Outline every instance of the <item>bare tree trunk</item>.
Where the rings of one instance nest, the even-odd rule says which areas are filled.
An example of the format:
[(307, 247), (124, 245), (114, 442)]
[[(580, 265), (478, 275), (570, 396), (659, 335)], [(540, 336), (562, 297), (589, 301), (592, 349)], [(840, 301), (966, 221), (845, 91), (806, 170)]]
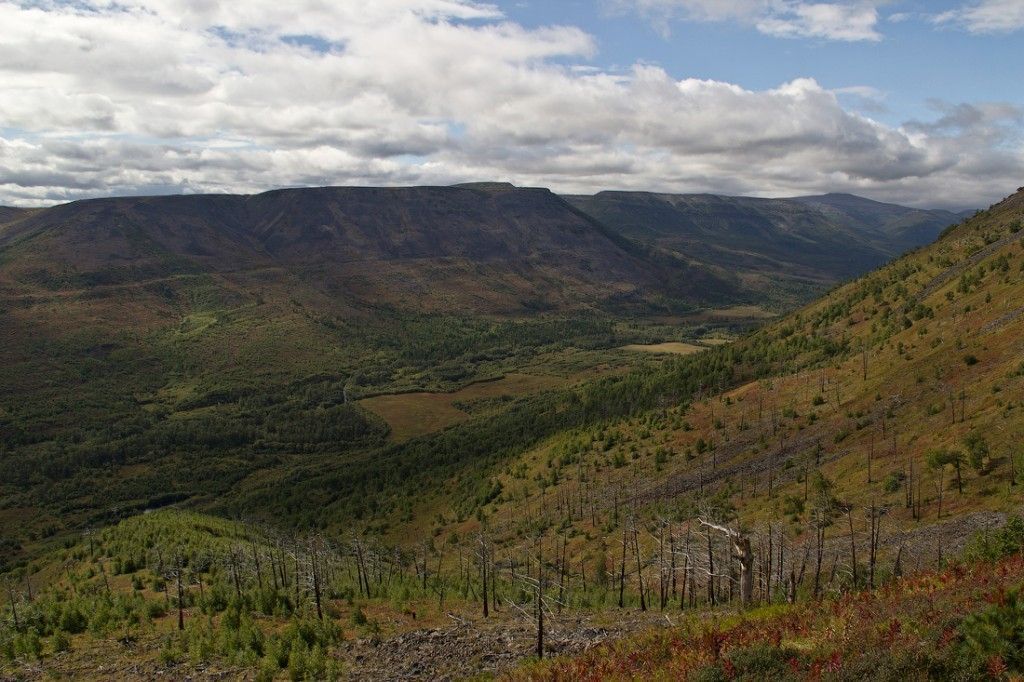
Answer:
[(853, 589), (856, 589), (858, 582), (857, 560), (855, 538), (852, 516), (852, 504), (847, 509), (848, 520), (850, 535), (850, 545)]
[(641, 611), (646, 611), (647, 608), (646, 603), (640, 552), (638, 537), (638, 531), (634, 516), (633, 525), (633, 541), (638, 574), (638, 580), (640, 595), (640, 603)]
[(816, 557), (814, 578), (813, 591), (813, 596), (817, 599), (820, 593), (820, 577), (823, 554), (824, 526), (816, 525), (815, 529), (816, 533)]
[(873, 503), (870, 510), (871, 517), (871, 536), (869, 562), (869, 588), (875, 589), (875, 571), (877, 559), (877, 555), (880, 539), (882, 511), (877, 509)]
[(486, 545), (486, 539), (481, 531), (479, 539), (480, 549), (479, 553), (481, 569), (482, 587), (482, 598), (483, 614), (485, 618), (489, 617), (488, 592), (487, 550)]
[(179, 555), (176, 559), (176, 566), (175, 575), (177, 586), (178, 625), (178, 631), (184, 630), (183, 599), (183, 592), (181, 575), (182, 573), (182, 562)]
[(261, 564), (258, 551), (255, 540), (251, 540), (251, 547), (257, 578), (258, 586), (261, 593), (263, 590), (263, 581), (262, 577)]
[(714, 606), (716, 602), (714, 575), (714, 567), (713, 544), (712, 536), (710, 528), (707, 529), (708, 551), (708, 581), (707, 585), (708, 597), (708, 601), (710, 605)]
[(319, 620), (323, 620), (323, 615), (321, 603), (321, 568), (319, 564), (319, 540), (315, 538), (311, 540), (310, 553), (311, 570), (317, 616)]
[[(669, 534), (670, 573), (671, 579), (671, 599), (674, 600), (678, 594), (677, 589), (677, 582), (676, 561), (673, 528), (670, 525)], [(662, 609), (666, 608), (668, 596), (662, 605)]]
[(8, 582), (7, 588), (9, 601), (12, 611), (15, 630), (20, 630), (20, 625), (16, 602), (15, 594), (12, 585)]
[(538, 557), (538, 575), (536, 599), (537, 621), (537, 648), (536, 652), (539, 659), (543, 659), (544, 653), (544, 607), (543, 603), (544, 573), (542, 555), (542, 544), (538, 541), (537, 559)]

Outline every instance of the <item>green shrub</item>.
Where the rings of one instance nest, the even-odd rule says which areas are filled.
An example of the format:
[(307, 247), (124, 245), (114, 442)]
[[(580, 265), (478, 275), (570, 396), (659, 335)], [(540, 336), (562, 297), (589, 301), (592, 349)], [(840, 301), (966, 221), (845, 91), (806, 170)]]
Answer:
[(904, 475), (893, 472), (888, 474), (884, 480), (883, 485), (883, 489), (888, 493), (892, 493), (896, 492), (900, 489)]
[(69, 637), (64, 632), (57, 630), (53, 635), (50, 642), (53, 653), (58, 653), (70, 650), (71, 644)]
[(968, 462), (975, 471), (981, 474), (988, 473), (989, 463), (989, 446), (986, 439), (982, 435), (977, 432), (971, 432), (963, 440), (964, 444), (967, 449), (967, 454)]
[(13, 644), (13, 649), (14, 657), (32, 660), (40, 658), (42, 651), (42, 643), (37, 633), (33, 630), (28, 630), (27, 632), (16, 635)]
[(734, 670), (733, 680), (774, 680), (791, 679), (793, 675), (790, 666), (790, 661), (800, 661), (800, 656), (797, 650), (786, 647), (779, 647), (766, 644), (756, 644), (729, 651), (726, 657)]
[(1009, 518), (1004, 526), (993, 532), (984, 531), (975, 535), (970, 541), (964, 551), (964, 558), (968, 561), (974, 562), (981, 561), (995, 561), (1021, 551), (1024, 546), (1024, 518), (1017, 515)]
[(88, 625), (88, 620), (76, 604), (68, 604), (62, 609), (58, 622), (59, 629), (72, 634), (78, 634), (85, 631)]
[(963, 622), (960, 629), (966, 646), (984, 660), (989, 660), (997, 656), (1007, 667), (1009, 672), (1024, 673), (1024, 599), (1021, 599), (1018, 590), (1005, 595), (1002, 602), (969, 617)]

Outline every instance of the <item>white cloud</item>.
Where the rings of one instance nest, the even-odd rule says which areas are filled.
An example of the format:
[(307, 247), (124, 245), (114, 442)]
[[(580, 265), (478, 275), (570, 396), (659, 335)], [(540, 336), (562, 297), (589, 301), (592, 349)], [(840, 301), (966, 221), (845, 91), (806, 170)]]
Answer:
[(395, 185), (498, 179), (574, 192), (615, 188), (783, 195), (835, 190), (918, 204), (979, 204), (1006, 192), (1024, 171), (1020, 111), (1004, 106), (938, 110), (936, 120), (889, 128), (844, 107), (842, 97), (868, 98), (873, 92), (862, 88), (829, 91), (812, 80), (800, 79), (758, 92), (724, 82), (674, 78), (657, 66), (637, 65), (623, 73), (593, 67), (594, 39), (573, 26), (528, 29), (510, 22), (491, 6), (464, 0), (393, 0), (283, 3), (264, 0), (227, 4), (195, 0), (28, 4), (0, 2), (0, 203), (38, 204), (97, 195), (169, 192), (254, 192), (278, 186), (334, 184)]
[(765, 33), (782, 37), (809, 37), (843, 41), (876, 41), (882, 38), (875, 28), (878, 22), (878, 12), (872, 4), (863, 2), (851, 4), (827, 3), (790, 3), (781, 11), (767, 15), (757, 23), (758, 29)]
[(733, 21), (754, 26), (762, 33), (779, 37), (794, 38), (813, 38), (841, 41), (876, 41), (882, 38), (876, 29), (879, 19), (877, 8), (880, 0), (846, 0), (842, 2), (810, 2), (794, 0), (611, 0), (613, 9), (637, 11), (651, 19), (662, 32), (667, 33), (670, 22), (674, 19), (697, 21)]
[(954, 23), (962, 26), (972, 33), (986, 33), (1011, 32), (1024, 29), (1024, 0), (980, 0), (960, 9), (945, 12), (935, 17), (935, 23)]

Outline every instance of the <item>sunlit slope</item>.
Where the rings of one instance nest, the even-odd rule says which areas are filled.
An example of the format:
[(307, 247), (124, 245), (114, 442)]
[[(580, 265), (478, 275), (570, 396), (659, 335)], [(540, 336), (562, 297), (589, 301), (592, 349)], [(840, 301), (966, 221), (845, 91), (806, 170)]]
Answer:
[[(623, 379), (617, 390), (636, 395), (646, 407), (636, 415), (571, 430), (547, 440), (493, 476), (501, 491), (483, 512), (522, 530), (554, 508), (586, 533), (573, 540), (581, 554), (592, 549), (601, 528), (615, 527), (615, 508), (636, 504), (650, 513), (668, 506), (676, 516), (698, 508), (703, 498), (724, 495), (737, 509), (738, 521), (755, 526), (781, 523), (794, 542), (805, 536), (809, 520), (805, 481), (819, 471), (836, 485), (836, 496), (862, 513), (872, 505), (885, 508), (891, 550), (902, 533), (933, 555), (947, 539), (954, 546), (972, 531), (1021, 504), (1023, 459), (1018, 446), (1024, 426), (1024, 245), (1024, 191), (944, 233), (938, 241), (833, 292), (808, 307), (728, 347), (665, 362), (645, 378)], [(937, 536), (925, 531), (939, 523)]]

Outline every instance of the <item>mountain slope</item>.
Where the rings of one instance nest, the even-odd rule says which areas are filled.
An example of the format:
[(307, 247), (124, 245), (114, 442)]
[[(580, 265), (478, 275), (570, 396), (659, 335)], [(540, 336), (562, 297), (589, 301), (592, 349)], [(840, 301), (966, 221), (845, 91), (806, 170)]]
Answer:
[[(784, 286), (797, 287), (797, 299), (820, 291), (823, 286), (862, 274), (908, 249), (928, 242), (949, 224), (960, 221), (957, 215), (941, 211), (923, 211), (873, 202), (848, 195), (832, 195), (794, 199), (763, 199), (706, 195), (676, 195), (635, 192), (603, 192), (593, 196), (566, 197), (571, 203), (628, 237), (669, 249), (701, 262), (722, 266), (738, 273), (748, 286), (759, 288)], [(792, 295), (784, 289), (780, 296)]]
[(862, 233), (869, 235), (875, 233), (881, 247), (894, 250), (896, 254), (928, 243), (934, 239), (940, 230), (972, 215), (973, 211), (957, 213), (943, 210), (924, 210), (883, 203), (848, 194), (833, 193), (819, 196), (797, 197), (791, 200), (816, 208), (829, 217)]
[(0, 225), (10, 222), (26, 213), (28, 209), (21, 209), (12, 207), (0, 206)]
[[(671, 313), (731, 300), (738, 292), (731, 278), (634, 243), (608, 230), (549, 192), (491, 185), (466, 188), (336, 188), (284, 190), (253, 196), (171, 196), (95, 200), (18, 213), (0, 228), (0, 361), (5, 373), (0, 388), (0, 493), (13, 509), (46, 508), (49, 515), (33, 514), (33, 526), (96, 521), (114, 505), (123, 510), (194, 498), (216, 499), (249, 475), (256, 481), (317, 457), (338, 463), (384, 445), (390, 427), (356, 401), (378, 393), (451, 390), (529, 367), (560, 385), (576, 374), (633, 362), (607, 352), (623, 344), (649, 341), (657, 323), (633, 315)], [(0, 512), (0, 528), (18, 528), (23, 517)], [(537, 367), (538, 357), (553, 358), (556, 368)], [(107, 478), (104, 471), (132, 471), (132, 476)]]
[[(512, 461), (491, 469), (490, 485), (507, 492), (477, 511), (469, 500), (464, 515), (542, 517), (551, 501), (579, 500), (574, 528), (592, 539), (621, 523), (624, 504), (650, 524), (669, 507), (676, 522), (693, 522), (697, 510), (715, 508), (723, 521), (753, 530), (764, 542), (768, 523), (789, 547), (807, 547), (815, 512), (807, 487), (820, 473), (836, 503), (825, 539), (836, 538), (825, 556), (828, 561), (845, 561), (843, 509), (857, 510), (851, 522), (861, 543), (868, 509), (885, 509), (887, 561), (900, 544), (922, 566), (958, 549), (972, 532), (998, 522), (1021, 504), (1019, 436), (1024, 429), (1024, 373), (1020, 341), (1024, 321), (1024, 190), (943, 234), (938, 241), (834, 291), (822, 299), (728, 346), (681, 359), (666, 359), (658, 367), (607, 381), (576, 398), (607, 415), (530, 443)], [(592, 540), (579, 539), (568, 553), (577, 558), (597, 550)], [(442, 528), (441, 532), (466, 532), (470, 522)], [(539, 490), (529, 482), (545, 480)]]
[(135, 198), (84, 201), (39, 211), (0, 233), (0, 276), (9, 285), (57, 290), (102, 284), (125, 284), (189, 274), (246, 272), (278, 268), (350, 305), (392, 305), (409, 310), (513, 313), (536, 308), (566, 309), (631, 299), (638, 303), (659, 296), (695, 302), (728, 299), (735, 291), (726, 278), (635, 246), (611, 233), (546, 190), (449, 188), (325, 188), (275, 191), (253, 196), (191, 196)]

